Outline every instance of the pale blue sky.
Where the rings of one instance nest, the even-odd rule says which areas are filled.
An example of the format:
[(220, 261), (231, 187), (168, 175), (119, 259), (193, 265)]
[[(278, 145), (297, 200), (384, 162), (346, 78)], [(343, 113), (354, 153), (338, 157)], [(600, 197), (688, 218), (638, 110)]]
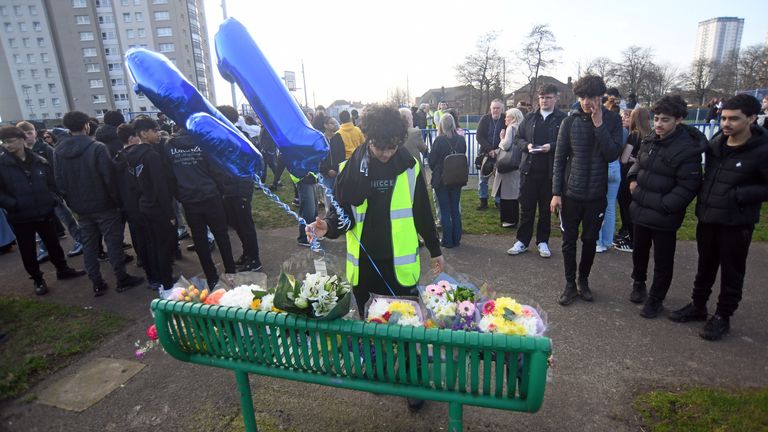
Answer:
[[(301, 59), (305, 65), (309, 105), (328, 104), (337, 99), (373, 102), (386, 100), (388, 93), (399, 87), (406, 89), (407, 78), (411, 97), (420, 95), (430, 88), (456, 85), (454, 66), (473, 50), (478, 37), (490, 30), (501, 31), (497, 47), (509, 60), (507, 66), (512, 88), (521, 83), (520, 66), (511, 62), (525, 35), (535, 23), (548, 23), (563, 48), (560, 65), (544, 73), (565, 81), (567, 76), (576, 76), (579, 61), (583, 65), (595, 57), (606, 56), (617, 61), (623, 49), (633, 44), (653, 48), (658, 61), (677, 64), (682, 70), (692, 61), (698, 22), (718, 16), (733, 16), (745, 18), (742, 47), (758, 43), (765, 44), (768, 31), (765, 0), (710, 1), (646, 0), (639, 2), (581, 0), (577, 1), (407, 1), (397, 0), (370, 2), (285, 0), (279, 1), (227, 0), (228, 13), (246, 26), (280, 77), (286, 69), (295, 71), (301, 88)], [(204, 0), (211, 40), (222, 20), (221, 0)], [(218, 103), (231, 103), (229, 87), (214, 68)], [(300, 101), (304, 101), (304, 90), (299, 90), (296, 95)]]

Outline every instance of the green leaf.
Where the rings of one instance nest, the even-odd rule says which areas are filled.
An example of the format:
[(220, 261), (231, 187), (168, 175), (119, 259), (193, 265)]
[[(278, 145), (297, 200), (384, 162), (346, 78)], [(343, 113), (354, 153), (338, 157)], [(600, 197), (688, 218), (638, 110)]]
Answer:
[(511, 310), (508, 308), (504, 308), (504, 312), (503, 316), (505, 320), (512, 321), (516, 318), (516, 314)]
[(261, 299), (268, 294), (268, 292), (257, 290), (252, 290), (252, 292), (254, 296), (255, 299)]

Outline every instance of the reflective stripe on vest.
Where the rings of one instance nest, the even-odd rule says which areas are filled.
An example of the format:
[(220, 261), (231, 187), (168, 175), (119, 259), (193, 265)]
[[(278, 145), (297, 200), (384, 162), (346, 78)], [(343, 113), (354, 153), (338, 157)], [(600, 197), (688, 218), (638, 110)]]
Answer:
[[(413, 217), (413, 204), (417, 177), (420, 173), (420, 168), (417, 162), (413, 168), (408, 169), (396, 177), (390, 205), (391, 236), (393, 247), (393, 258), (397, 282), (402, 286), (412, 286), (417, 284), (420, 276), (420, 266), (418, 248), (418, 238)], [(346, 270), (347, 280), (353, 285), (357, 286), (359, 282), (360, 245), (358, 239), (362, 240), (363, 227), (368, 204), (366, 199), (360, 206), (352, 206), (352, 215), (355, 221), (355, 226), (346, 233), (347, 247), (347, 255)], [(340, 165), (340, 171), (344, 169), (345, 163)]]

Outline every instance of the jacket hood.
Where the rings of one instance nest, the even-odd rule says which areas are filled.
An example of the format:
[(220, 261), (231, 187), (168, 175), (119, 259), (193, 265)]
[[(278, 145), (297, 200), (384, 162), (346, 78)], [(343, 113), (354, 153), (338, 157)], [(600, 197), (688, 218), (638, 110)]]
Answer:
[[(750, 128), (751, 136), (740, 148), (745, 150), (754, 148), (761, 145), (768, 145), (768, 130), (753, 124)], [(719, 156), (721, 153), (721, 141), (727, 138), (719, 131), (710, 142), (709, 145), (710, 150)]]
[(706, 150), (708, 143), (706, 136), (696, 128), (682, 123), (681, 122), (671, 134), (663, 138), (661, 138), (653, 132), (642, 141), (656, 142), (657, 144), (665, 147), (680, 139), (689, 139), (694, 146), (690, 149), (702, 152)]
[(61, 157), (69, 159), (80, 157), (95, 141), (91, 137), (84, 135), (75, 135), (64, 138), (56, 147), (56, 154)]
[(118, 140), (117, 131), (117, 127), (109, 124), (102, 124), (97, 130), (95, 134), (95, 140), (102, 142), (108, 142)]
[[(0, 149), (0, 165), (17, 165), (21, 162), (19, 158), (4, 149)], [(25, 148), (24, 150), (27, 160), (48, 164), (48, 162), (42, 157), (34, 153), (31, 149)]]
[(154, 150), (150, 144), (143, 143), (135, 145), (126, 149), (122, 153), (129, 165), (134, 165), (143, 158), (145, 154)]

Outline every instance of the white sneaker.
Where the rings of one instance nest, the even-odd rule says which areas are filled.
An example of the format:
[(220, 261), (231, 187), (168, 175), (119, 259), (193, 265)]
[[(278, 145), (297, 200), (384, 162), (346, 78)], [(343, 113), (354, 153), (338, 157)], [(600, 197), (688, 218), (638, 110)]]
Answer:
[(604, 246), (600, 245), (596, 245), (596, 253), (603, 253), (607, 252), (608, 248)]
[(543, 258), (550, 258), (551, 256), (552, 255), (547, 243), (543, 242), (537, 244), (538, 252), (539, 250), (539, 255)]
[(527, 246), (525, 246), (522, 242), (518, 241), (513, 245), (513, 247), (507, 250), (507, 254), (510, 255), (517, 255), (523, 253), (527, 251)]

